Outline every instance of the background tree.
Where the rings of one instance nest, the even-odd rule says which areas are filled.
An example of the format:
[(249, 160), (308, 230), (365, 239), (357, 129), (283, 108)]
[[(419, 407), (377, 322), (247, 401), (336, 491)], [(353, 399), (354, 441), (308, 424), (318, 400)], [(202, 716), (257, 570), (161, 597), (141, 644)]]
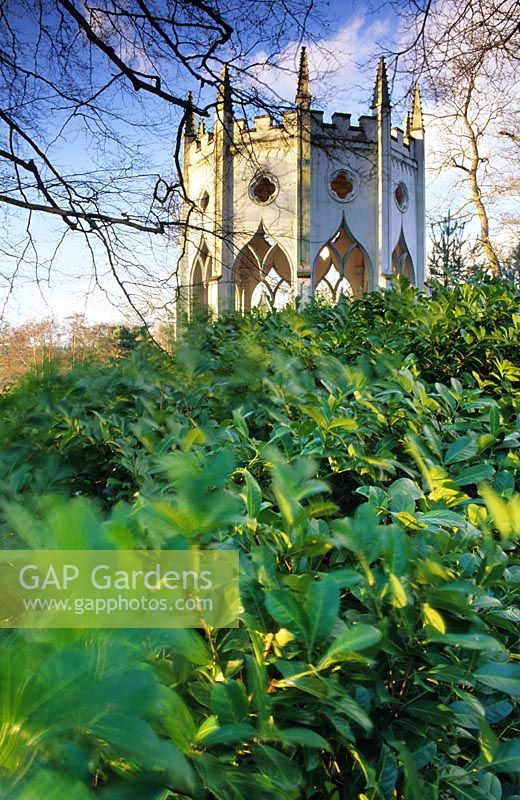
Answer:
[(169, 240), (162, 234), (178, 235), (181, 224), (179, 207), (185, 196), (179, 163), (184, 128), (194, 122), (194, 114), (211, 119), (222, 64), (230, 66), (235, 101), (246, 107), (266, 108), (266, 98), (260, 77), (262, 64), (271, 63), (288, 41), (299, 41), (311, 25), (319, 25), (313, 0), (251, 0), (243, 4), (228, 0), (216, 3), (199, 0), (101, 0), (95, 3), (66, 0), (2, 0), (0, 7), (0, 205), (21, 211), (20, 233), (15, 236), (9, 220), (3, 240), (4, 284), (10, 288), (21, 273), (35, 265), (37, 283), (46, 280), (54, 254), (43, 260), (38, 245), (42, 215), (57, 234), (57, 251), (70, 236), (81, 237), (93, 284), (104, 286), (112, 280), (133, 308), (143, 313), (142, 299), (151, 295), (154, 307), (164, 300), (164, 289), (174, 300), (175, 260), (168, 252), (157, 255), (150, 240)]
[(103, 323), (93, 324), (88, 322), (83, 314), (75, 313), (62, 322), (48, 318), (15, 326), (4, 323), (0, 325), (0, 391), (15, 382), (29, 371), (38, 377), (53, 368), (69, 369), (79, 364), (84, 364), (93, 359), (99, 362), (103, 362), (126, 355), (145, 339), (145, 332), (138, 328)]
[(520, 56), (520, 5), (514, 0), (466, 0), (462, 4), (456, 0), (412, 0), (395, 3), (403, 24), (401, 42), (394, 50), (396, 74), (420, 79), (433, 106), (433, 116), (436, 129), (434, 150), (439, 168), (452, 168), (458, 175), (466, 200), (461, 203), (458, 213), (465, 213), (468, 220), (475, 218), (478, 224), (480, 246), (488, 267), (495, 275), (500, 275), (500, 257), (492, 234), (493, 216), (499, 214), (514, 223), (509, 207), (500, 211), (498, 201), (509, 196), (517, 179), (515, 172), (518, 161), (519, 92), (518, 63)]
[(501, 261), (501, 275), (515, 285), (520, 287), (520, 238), (505, 258)]
[(446, 217), (431, 224), (431, 247), (428, 259), (428, 268), (431, 284), (439, 283), (446, 288), (451, 287), (458, 283), (463, 283), (471, 273), (471, 267), (468, 262), (467, 252), (465, 252), (467, 241), (465, 234), (466, 223), (452, 217), (449, 211)]

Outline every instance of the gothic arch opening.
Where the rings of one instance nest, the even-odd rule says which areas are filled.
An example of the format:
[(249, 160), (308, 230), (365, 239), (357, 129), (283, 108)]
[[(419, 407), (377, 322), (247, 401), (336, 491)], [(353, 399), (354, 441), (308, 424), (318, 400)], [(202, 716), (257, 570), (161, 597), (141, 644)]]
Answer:
[(191, 310), (192, 314), (198, 309), (207, 308), (208, 304), (208, 285), (211, 277), (212, 261), (207, 244), (202, 239), (192, 268), (190, 283), (191, 297)]
[(401, 275), (407, 278), (413, 286), (415, 283), (415, 277), (413, 263), (407, 246), (402, 228), (401, 229), (400, 237), (392, 254), (392, 270), (394, 274)]
[(314, 297), (325, 299), (331, 302), (337, 302), (341, 296), (359, 296), (368, 289), (369, 264), (367, 255), (349, 230), (343, 214), (341, 225), (335, 234), (321, 249), (314, 263), (313, 277)]
[(237, 310), (243, 313), (250, 311), (253, 307), (266, 306), (271, 306), (277, 309), (284, 308), (291, 295), (291, 268), (287, 257), (281, 247), (270, 239), (260, 222), (259, 228), (249, 242), (240, 252), (236, 260), (233, 271), (233, 278), (235, 289), (235, 306)]

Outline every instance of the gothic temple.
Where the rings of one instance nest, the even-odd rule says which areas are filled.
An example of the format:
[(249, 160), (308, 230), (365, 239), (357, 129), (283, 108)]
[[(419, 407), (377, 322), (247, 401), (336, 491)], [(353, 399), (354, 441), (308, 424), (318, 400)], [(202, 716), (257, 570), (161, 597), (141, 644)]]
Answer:
[(384, 57), (379, 62), (370, 116), (361, 116), (354, 126), (348, 113), (334, 113), (330, 122), (325, 122), (323, 112), (313, 110), (307, 56), (302, 48), (294, 109), (285, 112), (277, 125), (269, 115), (255, 116), (253, 127), (234, 117), (228, 70), (223, 68), (212, 133), (191, 114), (185, 128), (183, 174), (187, 195), (193, 202), (184, 206), (185, 234), (180, 269), (180, 306), (186, 310), (207, 306), (216, 314), (233, 309), (244, 312), (260, 304), (281, 308), (289, 299), (321, 296), (335, 303), (341, 295), (357, 296), (362, 292), (388, 287), (394, 275), (403, 275), (420, 288), (424, 285), (425, 235), (424, 130), (419, 89), (415, 88), (411, 113), (407, 113), (403, 128), (392, 127), (390, 98)]

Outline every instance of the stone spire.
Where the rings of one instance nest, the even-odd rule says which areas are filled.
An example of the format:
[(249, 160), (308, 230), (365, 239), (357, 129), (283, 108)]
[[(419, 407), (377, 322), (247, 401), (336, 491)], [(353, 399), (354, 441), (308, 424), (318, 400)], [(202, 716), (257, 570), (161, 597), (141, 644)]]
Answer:
[(297, 140), (297, 176), (296, 207), (297, 241), (297, 296), (304, 298), (310, 296), (311, 277), (310, 250), (311, 222), (310, 214), (311, 148), (311, 97), (309, 71), (306, 48), (301, 47), (296, 98)]
[(419, 84), (416, 84), (414, 88), (411, 119), (411, 125), (410, 132), (412, 137), (416, 139), (422, 139), (424, 136), (424, 127)]
[(298, 82), (296, 98), (296, 104), (299, 106), (309, 107), (311, 100), (310, 83), (308, 62), (307, 58), (306, 47), (302, 46), (301, 50), (298, 75)]
[(187, 97), (187, 101), (189, 105), (186, 113), (185, 124), (185, 136), (188, 138), (195, 138), (196, 134), (196, 122), (195, 113), (193, 107), (193, 95), (191, 91), (189, 91)]
[(213, 277), (230, 274), (234, 262), (233, 247), (234, 238), (233, 221), (233, 173), (234, 163), (232, 150), (234, 131), (233, 108), (230, 80), (228, 66), (223, 64), (218, 91), (213, 132), (214, 186), (213, 185), (214, 208), (214, 221), (215, 229), (219, 233), (215, 237), (212, 255), (213, 259)]
[(371, 108), (374, 110), (381, 109), (391, 109), (385, 59), (382, 55), (379, 60), (376, 80), (374, 88)]
[(412, 152), (417, 165), (415, 183), (416, 200), (415, 205), (417, 238), (416, 247), (416, 260), (419, 265), (417, 284), (421, 289), (424, 281), (424, 268), (426, 257), (425, 234), (425, 155), (424, 126), (419, 86), (417, 83), (414, 88), (411, 114), (410, 143), (413, 147)]
[(385, 59), (383, 55), (379, 60), (376, 79), (371, 106), (373, 115), (377, 121), (377, 261), (381, 279), (387, 281), (391, 278), (392, 269), (391, 253), (392, 249), (392, 157), (391, 118), (391, 109)]
[(217, 116), (220, 115), (222, 119), (226, 115), (232, 116), (232, 104), (231, 87), (228, 67), (225, 63), (222, 68), (217, 100)]

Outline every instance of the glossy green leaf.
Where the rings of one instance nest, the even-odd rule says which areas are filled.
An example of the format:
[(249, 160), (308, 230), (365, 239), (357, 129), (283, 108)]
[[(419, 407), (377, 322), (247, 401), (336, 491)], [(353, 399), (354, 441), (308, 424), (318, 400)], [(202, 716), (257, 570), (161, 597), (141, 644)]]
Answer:
[(514, 696), (520, 696), (520, 664), (493, 662), (481, 664), (474, 672), (475, 678), (482, 683), (498, 691)]
[(338, 585), (330, 576), (326, 575), (311, 583), (305, 597), (304, 607), (309, 623), (309, 647), (312, 648), (330, 635), (338, 615), (340, 595)]
[(205, 746), (213, 746), (217, 745), (228, 746), (232, 746), (252, 739), (255, 735), (256, 731), (251, 725), (243, 723), (238, 724), (230, 724), (215, 728), (205, 735), (199, 738), (200, 743)]
[(494, 753), (492, 761), (489, 766), (494, 772), (507, 774), (520, 772), (520, 739), (513, 739), (515, 740), (505, 741), (499, 743)]
[(224, 683), (215, 683), (211, 693), (211, 709), (216, 714), (220, 726), (247, 721), (248, 715), (248, 704), (245, 687), (241, 682), (234, 680), (229, 680)]
[(446, 464), (458, 463), (462, 461), (466, 461), (473, 457), (477, 452), (477, 444), (475, 438), (468, 436), (462, 436), (450, 445), (445, 454), (444, 460)]
[(491, 464), (477, 464), (465, 468), (455, 475), (454, 474), (454, 479), (460, 486), (464, 486), (473, 484), (477, 485), (482, 482), (491, 480), (495, 474), (495, 470)]
[(383, 794), (384, 800), (390, 800), (394, 795), (399, 772), (398, 769), (397, 761), (392, 752), (386, 745), (383, 745), (380, 758), (377, 777), (379, 786)]
[(300, 786), (303, 779), (301, 771), (294, 762), (278, 750), (266, 745), (258, 745), (254, 752), (254, 759), (260, 773), (268, 777), (277, 786), (286, 791), (294, 791)]
[(372, 647), (379, 643), (382, 638), (382, 634), (378, 629), (368, 625), (360, 624), (351, 628), (340, 635), (328, 649), (318, 664), (318, 669), (324, 669), (332, 664), (345, 659), (351, 654), (363, 651)]
[(267, 609), (275, 621), (282, 627), (286, 628), (308, 643), (310, 636), (310, 624), (308, 616), (303, 607), (293, 595), (288, 590), (274, 589), (266, 592), (265, 600)]
[(308, 747), (313, 749), (324, 750), (331, 753), (331, 748), (327, 740), (313, 730), (306, 728), (296, 727), (294, 728), (285, 728), (279, 731), (283, 742), (302, 747)]

